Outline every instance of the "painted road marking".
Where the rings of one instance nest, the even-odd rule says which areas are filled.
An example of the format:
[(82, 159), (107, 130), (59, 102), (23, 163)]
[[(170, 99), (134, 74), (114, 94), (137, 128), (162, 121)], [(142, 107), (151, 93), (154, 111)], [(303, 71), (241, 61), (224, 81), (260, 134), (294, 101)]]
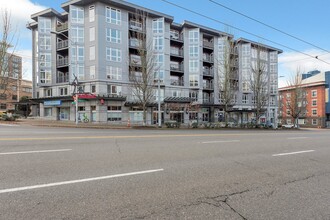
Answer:
[(5, 193), (21, 191), (42, 188), (58, 186), (72, 184), (86, 182), (94, 181), (99, 180), (109, 179), (113, 178), (129, 176), (135, 175), (139, 175), (144, 174), (157, 172), (164, 171), (164, 169), (156, 169), (154, 170), (150, 170), (134, 172), (105, 176), (90, 178), (82, 179), (67, 181), (59, 182), (44, 184), (30, 186), (14, 188), (4, 189), (0, 190), (0, 194)]
[(8, 152), (0, 153), (0, 155), (7, 155), (20, 154), (24, 154), (39, 153), (44, 153), (59, 152), (66, 151), (70, 151), (73, 149), (58, 149), (56, 150), (47, 150), (33, 151), (29, 151), (13, 152)]
[(12, 124), (0, 124), (0, 126), (3, 126), (16, 127), (20, 125)]
[(313, 152), (316, 150), (309, 150), (305, 151), (301, 151), (295, 152), (285, 153), (271, 155), (274, 156), (283, 156), (297, 154), (306, 153)]
[(240, 140), (221, 140), (219, 141), (213, 141), (201, 142), (202, 144), (217, 143), (229, 143), (236, 142), (240, 142)]
[(308, 137), (290, 137), (286, 139), (290, 140), (302, 139), (306, 139)]

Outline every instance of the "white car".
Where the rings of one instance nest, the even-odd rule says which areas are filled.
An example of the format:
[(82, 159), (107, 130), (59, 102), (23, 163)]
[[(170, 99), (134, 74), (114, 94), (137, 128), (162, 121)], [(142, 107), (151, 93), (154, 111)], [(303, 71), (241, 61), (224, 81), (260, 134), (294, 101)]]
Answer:
[(297, 125), (291, 124), (286, 124), (282, 125), (282, 128), (297, 128)]

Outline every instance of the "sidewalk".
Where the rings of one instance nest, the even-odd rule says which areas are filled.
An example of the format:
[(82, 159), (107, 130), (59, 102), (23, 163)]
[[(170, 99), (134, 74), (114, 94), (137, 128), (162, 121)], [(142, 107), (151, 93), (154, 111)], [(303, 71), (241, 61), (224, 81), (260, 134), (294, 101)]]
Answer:
[(105, 123), (89, 123), (79, 122), (77, 126), (75, 122), (69, 121), (60, 121), (46, 120), (38, 118), (28, 118), (26, 119), (18, 119), (17, 121), (9, 122), (0, 122), (0, 123), (11, 124), (21, 124), (35, 126), (54, 127), (58, 127), (79, 128), (85, 128), (104, 129), (132, 129), (126, 125), (116, 125)]

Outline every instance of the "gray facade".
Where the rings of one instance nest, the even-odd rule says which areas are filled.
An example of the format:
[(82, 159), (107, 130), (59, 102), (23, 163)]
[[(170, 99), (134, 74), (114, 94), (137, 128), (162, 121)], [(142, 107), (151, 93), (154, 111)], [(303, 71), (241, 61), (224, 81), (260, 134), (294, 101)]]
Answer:
[[(224, 54), (225, 42), (232, 42), (234, 47), (230, 57), (235, 75), (231, 82), (238, 86), (235, 90), (235, 97), (229, 117), (237, 123), (247, 123), (253, 119), (252, 92), (243, 88), (243, 74), (249, 74), (249, 67), (253, 61), (253, 48), (261, 44), (243, 39), (234, 40), (234, 36), (211, 28), (185, 21), (181, 24), (173, 23), (173, 17), (119, 0), (111, 1), (89, 1), (74, 0), (61, 4), (64, 12), (60, 13), (50, 9), (31, 15), (35, 22), (29, 24), (28, 28), (32, 31), (33, 41), (33, 99), (40, 102), (38, 108), (39, 116), (53, 120), (75, 120), (76, 109), (72, 95), (75, 91), (72, 83), (76, 75), (79, 81), (79, 89), (85, 94), (93, 94), (88, 97), (84, 96), (78, 104), (78, 110), (80, 118), (87, 117), (89, 121), (101, 123), (123, 123), (140, 124), (142, 120), (142, 112), (132, 92), (132, 83), (130, 79), (132, 60), (138, 64), (140, 59), (136, 52), (136, 47), (139, 43), (135, 33), (144, 32), (148, 42), (152, 42), (153, 53), (157, 60), (159, 66), (157, 76), (160, 81), (160, 95), (155, 84), (155, 101), (149, 104), (147, 117), (149, 124), (156, 124), (158, 115), (157, 104), (159, 98), (161, 103), (161, 114), (162, 121), (174, 120), (187, 124), (193, 120), (201, 122), (215, 122), (221, 120), (223, 109), (219, 95), (220, 91), (219, 84), (221, 77), (219, 73), (221, 68), (219, 54)], [(269, 101), (264, 118), (274, 123), (277, 121), (277, 55), (283, 51), (262, 44), (266, 51), (268, 70), (268, 81)], [(136, 13), (142, 13), (146, 15), (145, 26), (137, 19)], [(241, 102), (244, 94), (248, 95), (249, 102)], [(250, 53), (243, 52), (242, 47), (250, 47)], [(250, 64), (242, 63), (248, 60)]]

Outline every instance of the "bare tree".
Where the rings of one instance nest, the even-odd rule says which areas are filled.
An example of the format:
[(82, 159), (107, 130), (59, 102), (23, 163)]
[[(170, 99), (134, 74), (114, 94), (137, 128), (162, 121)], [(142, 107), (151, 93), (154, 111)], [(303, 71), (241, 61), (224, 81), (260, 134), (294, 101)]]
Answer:
[(288, 82), (287, 81), (288, 87), (286, 88), (288, 88), (286, 100), (286, 109), (289, 110), (285, 113), (294, 119), (294, 127), (298, 126), (298, 121), (299, 117), (303, 115), (305, 113), (306, 109), (306, 92), (302, 84), (302, 79), (301, 72), (299, 68), (297, 68), (296, 73), (292, 75)]
[(134, 98), (143, 111), (143, 125), (145, 126), (147, 123), (147, 110), (148, 104), (155, 100), (155, 86), (158, 79), (158, 69), (156, 57), (154, 53), (153, 46), (153, 41), (147, 37), (146, 31), (146, 27), (147, 15), (145, 12), (137, 11), (135, 15), (135, 22), (140, 25), (140, 30), (132, 33), (130, 37), (130, 42), (133, 43), (136, 48), (136, 54), (130, 54), (130, 60), (129, 58), (130, 66), (130, 71), (131, 91)]
[(235, 50), (235, 46), (233, 41), (227, 37), (223, 41), (224, 45), (223, 47), (223, 51), (219, 51), (218, 59), (215, 60), (217, 66), (216, 71), (217, 69), (217, 74), (216, 74), (219, 91), (219, 99), (220, 105), (224, 111), (224, 116), (226, 127), (228, 126), (229, 112), (234, 104), (234, 97), (237, 86), (236, 77), (237, 79), (237, 71), (235, 68), (236, 63)]
[(2, 18), (1, 22), (1, 27), (0, 31), (2, 36), (0, 44), (0, 99), (6, 99), (8, 93), (10, 89), (8, 85), (9, 85), (12, 78), (13, 77), (11, 72), (10, 63), (12, 59), (14, 51), (14, 47), (11, 52), (9, 52), (9, 48), (11, 48), (15, 39), (15, 31), (12, 29), (10, 13), (6, 10), (1, 10), (1, 14)]
[(263, 56), (268, 53), (266, 53), (266, 49), (260, 46), (258, 46), (254, 49), (256, 49), (255, 59), (252, 63), (251, 66), (251, 70), (250, 87), (252, 92), (253, 98), (252, 96), (252, 101), (256, 119), (257, 126), (259, 126), (259, 121), (261, 117), (266, 111), (267, 104), (269, 100), (268, 81), (268, 70), (266, 61), (265, 61)]

